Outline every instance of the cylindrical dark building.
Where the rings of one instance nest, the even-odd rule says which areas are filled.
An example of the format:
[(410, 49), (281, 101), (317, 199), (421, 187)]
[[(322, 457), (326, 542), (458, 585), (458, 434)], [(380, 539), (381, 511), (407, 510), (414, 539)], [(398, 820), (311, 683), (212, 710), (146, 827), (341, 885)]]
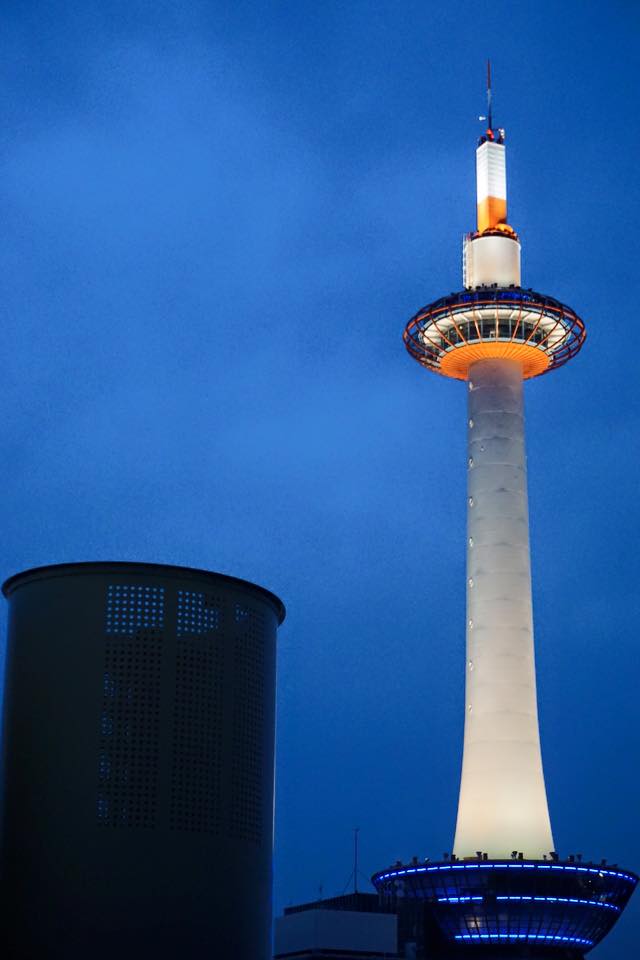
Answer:
[(188, 568), (138, 563), (82, 563), (37, 568), (12, 577), (2, 587), (10, 605), (5, 690), (2, 768), (0, 943), (4, 959), (143, 960), (150, 958), (266, 960), (270, 954), (276, 629), (285, 616), (282, 602), (267, 590), (243, 580)]

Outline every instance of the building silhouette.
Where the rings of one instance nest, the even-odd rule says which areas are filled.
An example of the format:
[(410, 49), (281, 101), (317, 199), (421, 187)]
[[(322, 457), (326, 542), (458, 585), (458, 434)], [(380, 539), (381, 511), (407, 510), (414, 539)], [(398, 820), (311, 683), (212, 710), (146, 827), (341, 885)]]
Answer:
[(398, 934), (398, 916), (382, 904), (374, 892), (353, 892), (330, 898), (325, 898), (285, 908), (283, 916), (275, 919), (274, 960), (306, 960), (311, 957), (318, 960), (396, 960), (406, 954), (399, 951)]
[(519, 238), (507, 220), (505, 130), (493, 127), (489, 76), (487, 128), (476, 150), (477, 229), (465, 237), (463, 251), (463, 290), (424, 306), (408, 323), (404, 336), (407, 351), (427, 370), (465, 382), (468, 391), (466, 692), (463, 764), (453, 853), (447, 861), (399, 864), (372, 877), (384, 901), (412, 919), (418, 949), (433, 957), (508, 956), (580, 957), (603, 938), (618, 919), (638, 881), (634, 873), (605, 865), (585, 862), (578, 856), (561, 860), (555, 851), (544, 783), (538, 723), (534, 655), (523, 398), (523, 380), (553, 372), (577, 354), (585, 339), (585, 327), (575, 311), (557, 300), (521, 287)]
[(285, 616), (282, 603), (266, 589), (236, 578), (181, 567), (132, 563), (81, 563), (35, 568), (8, 579), (3, 588), (9, 607), (2, 764), (3, 799), (0, 824), (2, 921), (0, 937), (3, 958), (136, 959), (149, 957), (265, 959), (271, 955), (271, 897), (276, 629)]

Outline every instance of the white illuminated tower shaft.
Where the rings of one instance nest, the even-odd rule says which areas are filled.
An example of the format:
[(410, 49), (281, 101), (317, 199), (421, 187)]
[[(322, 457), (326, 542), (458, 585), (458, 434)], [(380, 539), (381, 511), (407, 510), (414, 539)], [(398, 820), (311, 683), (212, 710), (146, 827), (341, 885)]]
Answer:
[(575, 355), (585, 339), (584, 323), (568, 306), (521, 286), (521, 248), (518, 236), (508, 222), (505, 131), (492, 128), (489, 109), (489, 125), (476, 150), (477, 229), (465, 236), (463, 247), (463, 290), (424, 306), (408, 323), (403, 337), (408, 350), (425, 368), (468, 383), (468, 525), (465, 734), (461, 784), (454, 851), (457, 858), (509, 858), (515, 853), (537, 861), (554, 851), (542, 766), (536, 695), (522, 381), (551, 371)]
[(509, 857), (514, 850), (537, 859), (554, 850), (542, 767), (537, 709), (533, 635), (522, 371), (521, 363), (506, 359), (488, 359), (475, 362), (469, 370), (468, 431), (467, 652), (464, 754), (454, 853), (462, 859), (483, 851), (495, 858)]

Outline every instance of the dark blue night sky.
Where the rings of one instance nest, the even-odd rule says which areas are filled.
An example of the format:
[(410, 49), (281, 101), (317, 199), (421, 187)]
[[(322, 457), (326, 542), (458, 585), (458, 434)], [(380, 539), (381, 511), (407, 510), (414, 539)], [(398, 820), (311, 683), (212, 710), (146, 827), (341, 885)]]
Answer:
[[(631, 2), (273, 2), (6, 1), (0, 12), (0, 275), (3, 336), (2, 575), (43, 563), (105, 558), (172, 562), (208, 568), (258, 581), (283, 596), (289, 615), (280, 635), (275, 906), (343, 891), (351, 869), (352, 827), (359, 826), (364, 874), (411, 855), (440, 857), (452, 844), (462, 745), (464, 654), (465, 397), (463, 385), (424, 373), (402, 348), (403, 325), (421, 304), (461, 287), (461, 235), (475, 224), (474, 151), (483, 110), (484, 60), (494, 59), (494, 119), (507, 128), (510, 220), (523, 239), (523, 284), (567, 301), (587, 321), (588, 341), (578, 360), (526, 386), (538, 681), (545, 768), (557, 849), (639, 869), (638, 450), (638, 61), (640, 6)], [(598, 955), (601, 960), (631, 957), (640, 931), (640, 893)]]

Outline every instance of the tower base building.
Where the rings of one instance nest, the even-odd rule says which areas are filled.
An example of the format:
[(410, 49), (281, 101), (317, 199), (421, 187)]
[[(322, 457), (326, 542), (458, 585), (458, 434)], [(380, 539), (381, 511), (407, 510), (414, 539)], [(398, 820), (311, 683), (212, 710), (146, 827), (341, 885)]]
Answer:
[(475, 957), (545, 957), (569, 960), (577, 960), (604, 938), (622, 913), (638, 881), (636, 874), (603, 865), (542, 860), (492, 860), (481, 858), (433, 863), (398, 865), (373, 875), (373, 882), (387, 908), (413, 920), (418, 956), (431, 960), (444, 960)]
[(405, 951), (398, 951), (398, 919), (394, 911), (386, 908), (373, 893), (354, 892), (349, 894), (284, 908), (284, 915), (275, 920), (274, 960), (383, 960), (398, 960), (405, 957)]

